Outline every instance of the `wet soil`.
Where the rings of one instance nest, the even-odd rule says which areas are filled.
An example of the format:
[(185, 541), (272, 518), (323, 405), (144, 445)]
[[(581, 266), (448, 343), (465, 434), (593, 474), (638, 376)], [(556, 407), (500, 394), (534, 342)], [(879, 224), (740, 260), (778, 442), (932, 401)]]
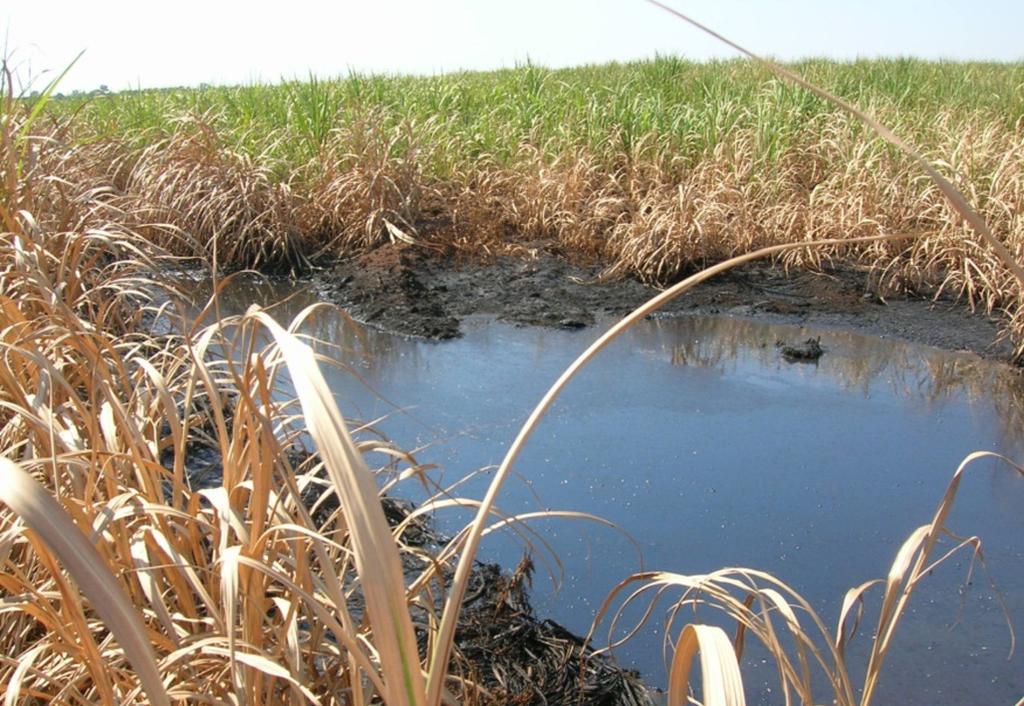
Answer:
[[(314, 275), (314, 287), (323, 298), (345, 306), (356, 319), (372, 326), (404, 335), (434, 339), (459, 337), (463, 318), (480, 313), (519, 325), (536, 325), (572, 329), (590, 326), (603, 317), (625, 315), (659, 291), (631, 278), (602, 278), (602, 267), (573, 264), (540, 246), (529, 259), (505, 256), (477, 262), (443, 255), (431, 249), (394, 243), (357, 257), (329, 265)], [(655, 316), (727, 314), (778, 323), (847, 330), (955, 350), (968, 350), (988, 358), (1009, 360), (1012, 347), (999, 337), (999, 322), (948, 298), (878, 297), (870, 272), (863, 268), (842, 265), (820, 272), (786, 272), (773, 264), (755, 263), (724, 274), (701, 285), (669, 304)]]

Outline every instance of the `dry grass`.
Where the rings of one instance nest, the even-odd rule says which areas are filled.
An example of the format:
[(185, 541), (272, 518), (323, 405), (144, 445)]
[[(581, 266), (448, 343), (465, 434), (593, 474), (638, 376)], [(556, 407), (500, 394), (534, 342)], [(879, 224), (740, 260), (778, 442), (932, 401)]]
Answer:
[(431, 203), (436, 203), (437, 195), (423, 174), (418, 152), (426, 146), (436, 145), (430, 126), (418, 127), (407, 124), (397, 126), (393, 132), (386, 132), (380, 126), (380, 117), (372, 114), (329, 134), (315, 165), (316, 175), (310, 190), (315, 212), (318, 253), (347, 253), (361, 251), (395, 239), (395, 228), (408, 238), (415, 238), (419, 224), (429, 217)]
[[(365, 703), (377, 692), (390, 703), (422, 703), (422, 678), (408, 604), (428, 588), (435, 566), (428, 564), (417, 591), (408, 593), (398, 560), (404, 543), (386, 524), (373, 476), (360, 459), (371, 448), (348, 437), (305, 346), (267, 320), (280, 344), (259, 351), (244, 346), (236, 363), (212, 354), (250, 340), (261, 313), (240, 322), (239, 338), (225, 337), (231, 322), (164, 339), (95, 326), (109, 318), (91, 307), (67, 307), (45, 274), (47, 259), (57, 268), (98, 278), (83, 295), (137, 300), (120, 279), (103, 277), (89, 258), (50, 249), (63, 239), (44, 237), (33, 243), (21, 232), (5, 252), (2, 389), (4, 453), (20, 462), (4, 466), (3, 500), (14, 512), (3, 516), (3, 678), (8, 703), (27, 697), (77, 703), (131, 703), (142, 686), (153, 704), (171, 700), (260, 703)], [(288, 454), (300, 431), (289, 403), (273, 397), (282, 355), (292, 360), (291, 379), (304, 394), (303, 413), (321, 454), (295, 469)], [(322, 463), (344, 511), (315, 522), (306, 505)], [(191, 488), (189, 459), (203, 446), (212, 447), (223, 466), (219, 485), (201, 490)]]
[(303, 240), (313, 225), (304, 220), (303, 200), (293, 195), (289, 184), (274, 180), (259, 160), (220, 144), (218, 138), (203, 120), (184, 123), (174, 135), (146, 148), (135, 159), (123, 179), (123, 191), (135, 201), (134, 210), (146, 213), (151, 222), (173, 223), (177, 230), (190, 234), (187, 248), (175, 247), (181, 241), (154, 239), (156, 243), (181, 255), (198, 258), (215, 266), (278, 269), (296, 268), (304, 263)]
[[(327, 420), (323, 435), (313, 434), (321, 453), (295, 469), (289, 455), (300, 431), (290, 404), (273, 396), (282, 357), (311, 355), (294, 336), (265, 321), (281, 345), (255, 350), (250, 344), (260, 313), (237, 323), (239, 339), (232, 338), (230, 321), (162, 338), (142, 333), (144, 304), (160, 289), (152, 278), (160, 252), (115, 221), (97, 224), (105, 190), (62, 181), (53, 196), (45, 179), (18, 169), (24, 141), (5, 139), (1, 163), (8, 186), (0, 270), (0, 424), (4, 464), (2, 535), (2, 649), (4, 702), (133, 703), (144, 689), (150, 703), (185, 702), (288, 703), (366, 703), (375, 692), (391, 703), (422, 703), (423, 678), (408, 606), (429, 587), (437, 566), (428, 563), (415, 591), (408, 592), (399, 565), (402, 531), (387, 527), (374, 478), (361, 460), (370, 447), (352, 441), (329, 396), (302, 411), (315, 433), (317, 419)], [(203, 490), (191, 489), (190, 460), (202, 446), (214, 449), (222, 469), (220, 484)], [(316, 522), (307, 508), (310, 489), (323, 484), (316, 472), (323, 465), (343, 508)], [(291, 360), (293, 382), (323, 386), (312, 360)], [(27, 115), (10, 99), (3, 108), (7, 138), (17, 134)], [(60, 145), (40, 139), (39, 162), (51, 165)], [(82, 230), (53, 231), (42, 223), (72, 223)], [(219, 358), (217, 350), (242, 356)], [(42, 211), (40, 223), (27, 214)]]

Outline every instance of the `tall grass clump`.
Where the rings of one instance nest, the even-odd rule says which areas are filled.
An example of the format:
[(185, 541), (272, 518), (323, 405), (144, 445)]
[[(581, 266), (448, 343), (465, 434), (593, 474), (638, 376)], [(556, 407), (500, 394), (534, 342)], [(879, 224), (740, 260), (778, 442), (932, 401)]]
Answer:
[[(389, 527), (365, 454), (378, 449), (397, 457), (405, 476), (418, 476), (413, 459), (381, 443), (356, 442), (323, 384), (310, 348), (260, 312), (196, 329), (183, 318), (165, 334), (148, 333), (171, 309), (155, 302), (177, 295), (154, 279), (162, 252), (117, 219), (124, 214), (107, 203), (110, 186), (56, 177), (70, 158), (58, 135), (29, 127), (30, 111), (14, 97), (10, 74), (5, 74), (1, 165), (5, 188), (0, 256), (0, 437), (3, 510), (0, 514), (0, 671), (6, 703), (54, 701), (62, 703), (209, 702), (262, 703), (425, 703), (419, 641), (428, 631), (434, 604), (429, 591), (444, 591), (438, 563), (403, 541), (404, 526)], [(286, 363), (303, 405), (279, 397), (277, 377)], [(198, 458), (212, 458), (216, 473), (198, 486)], [(411, 605), (417, 604), (428, 622), (413, 629)], [(308, 432), (319, 452), (306, 453), (300, 437)], [(268, 332), (276, 343), (255, 347), (259, 331)], [(29, 149), (35, 157), (30, 169), (22, 159)], [(444, 693), (459, 683), (442, 682)]]

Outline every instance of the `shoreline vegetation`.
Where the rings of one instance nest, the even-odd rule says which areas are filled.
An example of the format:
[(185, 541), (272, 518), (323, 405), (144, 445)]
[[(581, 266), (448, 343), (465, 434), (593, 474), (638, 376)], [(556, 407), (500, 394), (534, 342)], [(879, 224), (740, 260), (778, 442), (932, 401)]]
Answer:
[[(24, 98), (4, 65), (0, 153), (0, 561), (0, 672), (5, 698), (72, 703), (424, 704), (505, 702), (525, 695), (483, 690), (452, 642), (482, 533), (509, 527), (541, 545), (523, 517), (503, 517), (490, 507), (500, 479), (482, 501), (436, 485), (429, 468), (342, 415), (298, 329), (305, 312), (286, 329), (260, 309), (208, 325), (190, 324), (175, 306), (186, 294), (161, 281), (161, 270), (189, 258), (217, 273), (246, 269), (297, 272), (394, 242), (457, 259), (531, 256), (539, 243), (569, 260), (599, 264), (606, 278), (632, 277), (677, 294), (739, 259), (772, 256), (779, 267), (812, 269), (833, 262), (872, 266), (878, 290), (947, 295), (1001, 316), (1018, 360), (1024, 353), (1024, 290), (1005, 263), (977, 241), (913, 162), (840, 113), (745, 60), (701, 65), (664, 57), (649, 62), (553, 71), (530, 65), (502, 72), (421, 78), (355, 76), (268, 86), (135, 92), (88, 99)], [(673, 590), (682, 595), (675, 609), (704, 605), (723, 612), (740, 627), (733, 639), (718, 627), (689, 624), (678, 632), (670, 674), (670, 704), (685, 704), (692, 655), (701, 652), (704, 694), (743, 704), (737, 661), (745, 636), (758, 638), (777, 661), (782, 690), (807, 704), (826, 687), (840, 704), (869, 704), (892, 637), (913, 587), (930, 570), (961, 475), (975, 454), (958, 469), (933, 519), (906, 539), (886, 579), (850, 589), (833, 631), (790, 586), (757, 571), (726, 570), (696, 577), (655, 571), (624, 579), (597, 616), (619, 621), (622, 606)], [(864, 107), (917, 145), (969, 199), (1016, 258), (1024, 248), (1020, 209), (1024, 194), (1024, 65), (948, 64), (900, 60), (794, 66), (808, 78)], [(419, 517), (455, 506), (482, 513), (448, 542), (428, 550), (408, 536)], [(843, 657), (866, 595), (876, 584), (882, 596), (869, 664), (851, 673)], [(653, 302), (621, 322), (573, 365), (542, 401), (496, 475), (501, 478), (562, 385), (610, 338), (655, 306)], [(431, 499), (390, 523), (380, 497), (410, 483), (424, 487)], [(212, 487), (194, 489), (187, 469), (197, 453), (220, 459), (220, 480)], [(511, 578), (504, 604), (519, 612), (525, 569)], [(171, 333), (153, 333), (153, 317), (178, 317)], [(276, 395), (286, 374), (295, 388), (294, 400)], [(824, 239), (825, 245), (787, 249), (783, 244)], [(941, 550), (977, 549), (974, 539)]]
[[(245, 87), (144, 91), (57, 102), (65, 139), (78, 146), (79, 163), (91, 176), (111, 185), (134, 213), (179, 230), (148, 233), (150, 238), (171, 251), (229, 269), (302, 270), (312, 259), (348, 257), (387, 242), (414, 242), (439, 252), (471, 258), (508, 253), (526, 256), (542, 241), (569, 259), (597, 262), (613, 274), (664, 287), (703, 267), (760, 247), (790, 242), (908, 233), (914, 240), (799, 250), (780, 258), (784, 266), (816, 268), (832, 260), (870, 266), (880, 293), (949, 294), (1002, 319), (1017, 359), (1024, 351), (1021, 288), (1004, 264), (976, 238), (913, 161), (833, 106), (746, 60), (700, 64), (662, 56), (652, 61), (552, 70), (530, 65), (498, 72), (422, 77), (363, 76)], [(1024, 64), (945, 64), (906, 59), (843, 62), (807, 61), (791, 67), (822, 87), (862, 107), (917, 147), (974, 205), (1012, 254), (1024, 254), (1024, 166)]]

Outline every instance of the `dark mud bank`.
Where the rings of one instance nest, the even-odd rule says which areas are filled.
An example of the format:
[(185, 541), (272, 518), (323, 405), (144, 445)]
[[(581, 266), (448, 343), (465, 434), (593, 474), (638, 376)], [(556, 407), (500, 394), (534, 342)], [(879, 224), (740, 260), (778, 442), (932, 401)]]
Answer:
[[(322, 298), (341, 304), (357, 319), (369, 325), (404, 335), (442, 340), (460, 336), (462, 318), (480, 313), (519, 325), (537, 325), (570, 329), (586, 327), (605, 316), (623, 316), (659, 291), (630, 278), (601, 279), (601, 268), (574, 265), (554, 254), (541, 252), (533, 258), (497, 257), (484, 262), (470, 262), (444, 256), (422, 247), (388, 244), (366, 254), (331, 265), (314, 275), (314, 286)], [(999, 338), (999, 323), (953, 300), (876, 296), (868, 271), (846, 265), (819, 273), (797, 272), (788, 275), (770, 264), (756, 263), (721, 275), (696, 287), (662, 309), (657, 315), (734, 315), (778, 323), (845, 329), (952, 350), (968, 350), (989, 358), (1008, 360), (1013, 352), (1008, 342)]]

